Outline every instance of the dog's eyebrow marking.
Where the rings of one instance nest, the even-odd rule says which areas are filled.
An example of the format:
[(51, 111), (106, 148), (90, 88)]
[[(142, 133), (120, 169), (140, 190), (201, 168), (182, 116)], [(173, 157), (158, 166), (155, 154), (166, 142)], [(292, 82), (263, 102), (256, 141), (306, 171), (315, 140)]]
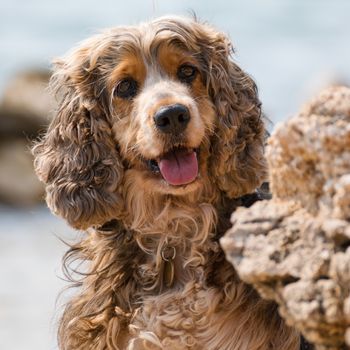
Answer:
[(137, 82), (141, 87), (144, 83), (146, 78), (147, 72), (147, 67), (144, 62), (141, 56), (135, 52), (121, 55), (118, 61), (118, 63), (114, 68), (110, 74), (107, 84), (111, 92), (119, 80), (130, 77), (137, 81)]

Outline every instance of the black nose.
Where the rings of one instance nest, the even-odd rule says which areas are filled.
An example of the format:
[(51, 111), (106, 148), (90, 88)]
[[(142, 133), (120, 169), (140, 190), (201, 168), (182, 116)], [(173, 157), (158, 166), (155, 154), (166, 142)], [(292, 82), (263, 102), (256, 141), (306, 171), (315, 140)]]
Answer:
[(190, 120), (190, 114), (188, 109), (186, 106), (179, 104), (169, 105), (158, 110), (154, 117), (154, 119), (156, 126), (160, 131), (164, 133), (168, 133), (179, 134), (185, 130)]

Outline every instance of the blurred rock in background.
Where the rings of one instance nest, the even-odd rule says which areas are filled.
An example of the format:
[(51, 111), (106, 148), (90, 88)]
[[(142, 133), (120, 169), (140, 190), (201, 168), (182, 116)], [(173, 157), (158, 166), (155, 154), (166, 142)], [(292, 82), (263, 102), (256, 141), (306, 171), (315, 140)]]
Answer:
[(54, 98), (50, 94), (47, 88), (50, 77), (49, 71), (32, 69), (18, 74), (7, 84), (0, 102), (0, 203), (10, 204), (16, 206), (28, 206), (33, 205), (43, 200), (44, 189), (34, 173), (33, 166), (33, 158), (30, 151), (31, 146), (33, 142), (46, 127), (50, 121), (55, 104)]

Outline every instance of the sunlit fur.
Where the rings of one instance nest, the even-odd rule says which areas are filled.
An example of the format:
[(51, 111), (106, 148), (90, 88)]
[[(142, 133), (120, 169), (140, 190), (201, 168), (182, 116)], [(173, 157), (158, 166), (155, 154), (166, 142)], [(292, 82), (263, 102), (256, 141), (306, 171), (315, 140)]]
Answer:
[[(85, 236), (66, 253), (65, 262), (82, 261), (77, 293), (66, 306), (59, 328), (60, 349), (146, 349), (269, 350), (273, 349), (296, 350), (299, 345), (299, 335), (282, 322), (274, 305), (260, 299), (256, 292), (239, 280), (231, 266), (225, 260), (217, 241), (229, 226), (230, 214), (240, 202), (240, 197), (255, 190), (266, 179), (266, 164), (263, 156), (264, 128), (255, 83), (231, 59), (231, 44), (227, 37), (210, 26), (193, 19), (175, 18), (162, 18), (136, 27), (120, 27), (105, 31), (84, 42), (64, 58), (56, 62), (52, 85), (59, 95), (59, 109), (45, 136), (34, 148), (35, 166), (38, 176), (46, 184), (47, 202), (52, 211), (66, 219), (73, 227), (86, 230)], [(147, 168), (146, 161), (158, 157), (176, 145), (199, 149), (200, 176), (192, 183), (182, 186), (172, 186)], [(160, 107), (179, 102), (189, 108), (191, 119), (185, 132), (177, 137), (162, 134), (155, 128), (153, 117)], [(167, 287), (164, 283), (161, 250), (166, 245), (176, 248), (174, 285)], [(119, 98), (114, 92), (118, 83), (124, 76), (132, 76), (139, 84), (137, 95), (130, 99)], [(196, 66), (199, 73), (191, 84), (182, 83), (175, 74), (182, 63), (190, 63)]]

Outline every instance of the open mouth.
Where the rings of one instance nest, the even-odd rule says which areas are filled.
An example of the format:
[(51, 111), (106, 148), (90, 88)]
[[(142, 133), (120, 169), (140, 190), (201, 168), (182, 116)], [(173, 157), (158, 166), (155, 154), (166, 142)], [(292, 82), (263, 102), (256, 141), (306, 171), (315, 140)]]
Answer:
[(153, 159), (148, 161), (148, 166), (151, 171), (156, 174), (160, 173), (165, 181), (169, 184), (175, 186), (179, 186), (191, 183), (197, 178), (199, 169), (198, 164), (198, 149), (175, 148), (170, 151), (164, 154), (157, 159)]

